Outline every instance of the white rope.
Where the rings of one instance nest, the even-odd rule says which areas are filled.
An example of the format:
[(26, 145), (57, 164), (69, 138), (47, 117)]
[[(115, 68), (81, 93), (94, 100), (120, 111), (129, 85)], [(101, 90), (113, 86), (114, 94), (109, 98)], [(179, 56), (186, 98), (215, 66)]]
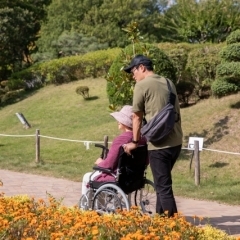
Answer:
[(4, 134), (0, 134), (0, 136), (14, 137), (32, 137), (37, 135), (10, 135)]
[[(76, 140), (61, 138), (47, 136), (41, 135), (37, 135), (39, 136), (45, 138), (57, 140), (63, 141), (78, 142), (83, 143), (87, 150), (89, 149), (91, 144), (100, 143), (100, 144), (104, 144), (104, 142), (102, 141), (96, 141), (80, 140)], [(202, 150), (210, 151), (214, 152), (223, 153), (229, 154), (240, 155), (240, 153), (226, 151), (210, 149), (206, 148), (202, 148)], [(36, 135), (14, 135), (4, 134), (0, 134), (0, 136), (11, 137), (35, 137)], [(183, 148), (181, 149), (184, 150), (193, 150), (195, 149)], [(111, 142), (107, 142), (110, 144), (111, 144)]]
[[(218, 150), (210, 149), (206, 148), (202, 148), (202, 150), (211, 151), (216, 152), (229, 154), (240, 155), (240, 153), (226, 151)], [(187, 148), (182, 148), (182, 150), (192, 150), (193, 152), (194, 148), (191, 149)]]
[(229, 154), (240, 155), (240, 153), (231, 152), (218, 150), (210, 149), (207, 148), (203, 148), (203, 150), (212, 151), (214, 152), (225, 153)]
[(97, 143), (103, 143), (103, 141), (95, 141), (81, 140), (76, 140), (68, 139), (53, 137), (41, 135), (38, 135), (41, 137), (50, 139), (59, 140), (66, 141), (75, 142), (79, 142), (86, 143), (84, 142)]
[(103, 143), (103, 141), (96, 141), (80, 140), (75, 140), (60, 138), (53, 137), (41, 135), (38, 135), (41, 137), (51, 139), (65, 141), (75, 142), (79, 142), (83, 143), (87, 150), (91, 149), (90, 148), (91, 143), (92, 144), (99, 143)]

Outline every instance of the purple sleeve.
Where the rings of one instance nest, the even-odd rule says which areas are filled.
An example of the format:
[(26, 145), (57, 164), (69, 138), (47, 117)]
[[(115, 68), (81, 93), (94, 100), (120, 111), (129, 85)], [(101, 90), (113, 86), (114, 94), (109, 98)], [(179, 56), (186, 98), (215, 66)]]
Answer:
[(115, 138), (110, 148), (106, 159), (99, 164), (98, 165), (99, 167), (108, 168), (112, 169), (113, 170), (117, 169), (118, 160), (118, 156), (119, 150), (122, 145), (127, 143), (131, 141), (132, 137), (132, 135), (129, 135), (123, 134)]

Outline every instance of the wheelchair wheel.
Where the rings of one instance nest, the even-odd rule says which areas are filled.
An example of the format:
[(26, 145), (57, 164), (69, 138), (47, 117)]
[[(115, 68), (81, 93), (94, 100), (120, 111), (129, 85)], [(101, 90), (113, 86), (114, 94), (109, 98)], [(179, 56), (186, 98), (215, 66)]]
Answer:
[(80, 199), (78, 205), (79, 209), (85, 210), (89, 210), (89, 200), (90, 190), (89, 190), (85, 193), (87, 194), (83, 194)]
[(117, 210), (129, 210), (129, 203), (125, 194), (118, 186), (111, 184), (105, 184), (99, 188), (94, 196), (93, 200), (92, 209), (96, 211), (101, 214), (106, 213), (116, 213)]
[(156, 194), (154, 184), (153, 182), (147, 179), (145, 181), (144, 187), (141, 189), (135, 191), (135, 204), (136, 206), (140, 206), (143, 213), (151, 215), (154, 215), (156, 212)]

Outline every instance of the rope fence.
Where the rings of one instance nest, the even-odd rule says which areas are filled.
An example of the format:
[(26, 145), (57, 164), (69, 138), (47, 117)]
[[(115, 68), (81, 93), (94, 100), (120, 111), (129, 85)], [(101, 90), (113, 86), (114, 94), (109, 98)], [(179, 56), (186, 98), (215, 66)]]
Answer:
[[(16, 135), (4, 134), (0, 134), (0, 136), (5, 137), (16, 137), (14, 138), (21, 137), (21, 138), (28, 137), (35, 137), (36, 149), (36, 163), (40, 163), (40, 138), (44, 138), (56, 140), (61, 141), (67, 141), (72, 142), (83, 143), (86, 148), (86, 150), (90, 149), (90, 145), (93, 144), (102, 144), (107, 147), (110, 142), (108, 142), (108, 137), (104, 135), (104, 141), (97, 141), (81, 140), (77, 140), (62, 138), (55, 137), (42, 135), (40, 134), (40, 130), (36, 129), (36, 133), (31, 135)], [(240, 155), (240, 153), (238, 152), (233, 152), (218, 150), (214, 149), (204, 148), (202, 147), (200, 151), (199, 148), (199, 141), (195, 140), (194, 141), (194, 148), (187, 148), (183, 147), (182, 150), (187, 150), (192, 151), (192, 157), (190, 165), (190, 169), (191, 167), (192, 160), (194, 157), (195, 169), (195, 185), (199, 186), (200, 182), (200, 159), (199, 155), (201, 150), (228, 154), (239, 155)]]
[[(49, 136), (47, 136), (39, 134), (39, 130), (36, 130), (36, 134), (24, 135), (16, 135), (4, 134), (0, 134), (0, 136), (5, 137), (36, 137), (37, 134), (39, 137), (56, 140), (61, 141), (65, 141), (74, 142), (83, 143), (87, 150), (89, 149), (91, 144), (99, 143), (100, 144), (104, 144), (104, 141), (99, 141), (81, 140), (77, 140), (62, 138), (55, 137)], [(213, 149), (206, 148), (202, 148), (202, 150), (215, 152), (228, 154), (239, 155), (240, 155), (240, 153), (239, 152), (235, 152), (225, 151)], [(189, 148), (183, 147), (182, 150), (194, 150)], [(107, 142), (110, 143), (112, 142)]]

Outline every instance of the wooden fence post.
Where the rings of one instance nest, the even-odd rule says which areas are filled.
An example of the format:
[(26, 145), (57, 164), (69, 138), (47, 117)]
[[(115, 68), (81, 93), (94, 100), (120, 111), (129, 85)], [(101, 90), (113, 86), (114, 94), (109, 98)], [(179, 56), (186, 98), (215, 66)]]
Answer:
[(36, 160), (35, 158), (36, 163), (40, 163), (40, 135), (39, 137), (40, 133), (40, 130), (36, 129), (36, 141), (35, 139), (36, 143)]
[[(108, 136), (105, 135), (104, 138), (104, 145), (108, 150)], [(103, 155), (104, 159), (107, 157), (107, 151), (104, 151), (104, 157)]]
[(195, 168), (195, 185), (198, 186), (200, 185), (200, 165), (199, 150), (199, 141), (195, 140), (194, 143), (194, 152)]

